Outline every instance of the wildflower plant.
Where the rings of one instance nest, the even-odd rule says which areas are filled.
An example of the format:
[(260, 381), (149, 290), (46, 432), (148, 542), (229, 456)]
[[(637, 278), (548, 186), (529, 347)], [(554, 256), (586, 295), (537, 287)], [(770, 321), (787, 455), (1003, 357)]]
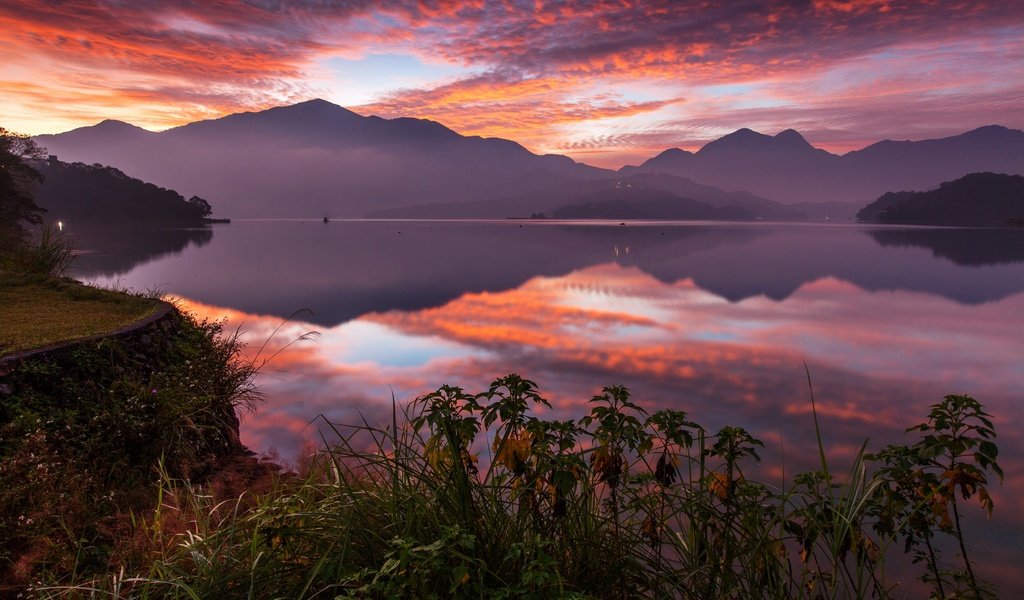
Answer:
[[(417, 399), (402, 413), (396, 406), (391, 425), (336, 429), (338, 441), (313, 458), (303, 480), (284, 485), (221, 522), (199, 518), (180, 548), (162, 552), (149, 571), (131, 578), (130, 595), (156, 594), (173, 597), (409, 598), (887, 598), (908, 593), (885, 578), (886, 551), (903, 536), (909, 551), (938, 535), (957, 534), (956, 512), (945, 522), (934, 507), (955, 507), (951, 495), (982, 498), (983, 509), (992, 505), (981, 493), (988, 471), (999, 474), (991, 424), (979, 406), (962, 399), (935, 406), (928, 422), (912, 429), (926, 434), (919, 443), (900, 449), (892, 446), (871, 457), (862, 448), (843, 477), (833, 474), (823, 456), (820, 468), (799, 475), (782, 490), (754, 479), (752, 465), (760, 460), (763, 443), (741, 427), (724, 427), (712, 434), (680, 410), (645, 411), (624, 386), (605, 387), (589, 401), (589, 413), (574, 421), (541, 418), (550, 405), (535, 382), (513, 374), (496, 380), (481, 394), (446, 385)], [(945, 574), (923, 578), (940, 594), (952, 590)], [(967, 596), (985, 594), (986, 587), (962, 586)], [(367, 437), (377, 448), (363, 451)], [(929, 574), (937, 557), (925, 562)]]

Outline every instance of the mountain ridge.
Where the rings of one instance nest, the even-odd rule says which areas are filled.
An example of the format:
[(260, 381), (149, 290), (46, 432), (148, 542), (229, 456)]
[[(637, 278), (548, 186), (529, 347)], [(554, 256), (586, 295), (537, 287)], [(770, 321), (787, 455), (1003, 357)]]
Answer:
[(867, 204), (882, 194), (893, 190), (929, 188), (972, 172), (989, 171), (1024, 174), (1024, 132), (999, 125), (985, 125), (957, 135), (916, 141), (883, 140), (841, 155), (814, 147), (796, 130), (786, 129), (773, 136), (743, 128), (706, 144), (694, 153), (676, 148), (661, 152), (639, 165), (626, 165), (617, 171), (624, 176), (639, 173), (663, 173), (690, 178), (728, 190), (745, 190), (766, 198), (787, 204), (831, 200)]
[(359, 216), (366, 211), (417, 202), (467, 200), (490, 196), (495, 188), (525, 193), (563, 179), (585, 179), (609, 175), (613, 172), (576, 162), (565, 156), (534, 154), (512, 140), (461, 135), (435, 121), (404, 117), (392, 119), (363, 115), (324, 100), (311, 101), (195, 122), (159, 132), (99, 124), (62, 134), (37, 136), (36, 141), (63, 160), (111, 165), (141, 179), (209, 199), (220, 214), (233, 217)]
[(36, 141), (64, 160), (110, 165), (155, 184), (211, 199), (220, 214), (242, 217), (351, 216), (405, 206), (466, 203), (482, 199), (527, 194), (567, 182), (662, 173), (730, 191), (742, 191), (783, 204), (834, 202), (866, 204), (890, 190), (929, 188), (971, 172), (988, 171), (1024, 174), (1024, 132), (991, 124), (955, 136), (916, 141), (883, 140), (839, 156), (816, 147), (792, 127), (770, 136), (745, 127), (711, 142), (695, 152), (670, 147), (638, 165), (627, 165), (616, 171), (600, 169), (558, 154), (535, 154), (511, 139), (464, 136), (433, 120), (404, 117), (392, 119), (363, 115), (319, 98), (295, 104), (198, 121), (156, 133), (120, 121), (108, 120), (60, 134), (37, 136)]

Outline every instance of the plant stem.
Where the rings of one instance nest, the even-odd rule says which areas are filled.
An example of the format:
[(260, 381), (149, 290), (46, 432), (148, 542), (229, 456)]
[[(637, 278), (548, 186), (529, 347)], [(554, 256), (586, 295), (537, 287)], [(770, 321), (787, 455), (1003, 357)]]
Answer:
[(934, 548), (931, 542), (931, 538), (930, 531), (925, 531), (925, 540), (929, 555), (930, 566), (935, 576), (936, 585), (938, 589), (940, 598), (945, 598), (946, 596), (943, 588), (941, 575), (938, 568), (937, 559)]
[(955, 496), (952, 496), (952, 504), (955, 524), (957, 537), (965, 565), (970, 578), (972, 590), (974, 591), (976, 597), (980, 598), (981, 594), (966, 548), (961, 527), (958, 506)]

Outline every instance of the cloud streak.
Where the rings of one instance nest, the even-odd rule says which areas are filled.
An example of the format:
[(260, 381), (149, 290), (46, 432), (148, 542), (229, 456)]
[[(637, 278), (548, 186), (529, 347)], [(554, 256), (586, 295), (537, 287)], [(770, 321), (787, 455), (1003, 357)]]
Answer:
[[(775, 0), (768, 2), (701, 3), (608, 1), (590, 2), (507, 1), (503, 2), (242, 2), (237, 0), (142, 2), (12, 0), (0, 6), (0, 100), (10, 108), (6, 125), (39, 134), (110, 117), (159, 128), (207, 117), (339, 93), (340, 80), (322, 65), (332, 56), (356, 61), (374, 54), (410, 55), (425, 63), (454, 65), (457, 73), (424, 85), (402, 85), (400, 79), (376, 90), (376, 100), (361, 108), (375, 114), (434, 118), (465, 134), (511, 137), (536, 151), (563, 151), (607, 163), (650, 154), (669, 145), (692, 145), (704, 140), (695, 130), (719, 133), (736, 126), (756, 126), (770, 131), (805, 123), (811, 142), (841, 150), (883, 137), (948, 134), (995, 119), (1009, 126), (1024, 126), (1019, 107), (1024, 85), (1024, 5), (1003, 2)], [(50, 89), (60, 103), (37, 102)], [(965, 109), (950, 123), (953, 106)]]

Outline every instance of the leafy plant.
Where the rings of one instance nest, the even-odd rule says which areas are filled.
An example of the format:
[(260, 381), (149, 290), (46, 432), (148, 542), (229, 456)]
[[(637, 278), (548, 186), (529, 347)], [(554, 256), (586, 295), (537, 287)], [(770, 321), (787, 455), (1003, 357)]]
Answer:
[[(299, 480), (284, 481), (263, 497), (222, 501), (164, 472), (162, 506), (145, 529), (152, 537), (155, 557), (145, 570), (100, 579), (58, 591), (104, 590), (115, 596), (298, 598), (484, 597), (505, 598), (664, 598), (886, 598), (902, 594), (884, 578), (888, 541), (908, 535), (908, 550), (960, 527), (954, 511), (945, 525), (935, 506), (954, 508), (952, 493), (980, 497), (987, 469), (998, 474), (993, 428), (978, 404), (955, 396), (934, 407), (927, 422), (912, 429), (926, 435), (910, 447), (889, 447), (869, 458), (862, 447), (843, 477), (830, 473), (820, 441), (821, 467), (800, 475), (783, 491), (753, 479), (750, 463), (759, 460), (763, 443), (741, 427), (724, 427), (712, 435), (677, 409), (647, 413), (622, 386), (607, 387), (591, 399), (589, 413), (576, 421), (545, 420), (532, 411), (549, 405), (534, 382), (514, 374), (496, 380), (478, 394), (446, 385), (399, 410), (396, 404), (390, 425), (335, 427), (337, 441), (315, 456)], [(926, 575), (940, 595), (949, 595), (951, 576)], [(980, 581), (966, 591), (981, 596), (988, 590)], [(942, 572), (930, 557), (927, 573)]]

